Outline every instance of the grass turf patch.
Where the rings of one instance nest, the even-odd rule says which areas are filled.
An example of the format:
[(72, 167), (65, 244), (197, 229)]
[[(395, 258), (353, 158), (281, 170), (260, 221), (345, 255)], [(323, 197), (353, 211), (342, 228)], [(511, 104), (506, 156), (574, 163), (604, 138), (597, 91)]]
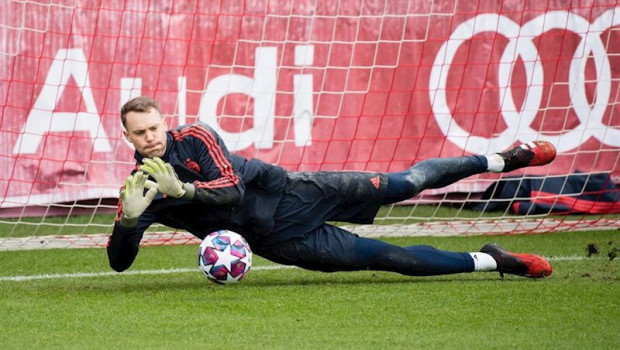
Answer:
[[(552, 258), (554, 273), (548, 278), (537, 281), (508, 275), (503, 281), (496, 273), (479, 273), (434, 277), (408, 277), (392, 273), (365, 271), (328, 274), (297, 269), (260, 270), (261, 266), (273, 265), (263, 259), (255, 258), (255, 268), (240, 284), (221, 286), (208, 282), (195, 267), (197, 246), (147, 247), (142, 249), (131, 271), (162, 269), (196, 269), (178, 273), (141, 275), (119, 274), (78, 278), (55, 278), (16, 282), (0, 281), (0, 308), (3, 312), (0, 341), (4, 348), (132, 348), (226, 348), (231, 346), (257, 348), (408, 348), (614, 348), (617, 344), (617, 331), (620, 327), (620, 259), (610, 260), (606, 255), (620, 237), (614, 231), (519, 236), (398, 238), (388, 240), (399, 245), (429, 244), (448, 250), (473, 251), (492, 239), (514, 251), (535, 252)], [(101, 249), (56, 250), (0, 252), (2, 276), (109, 272), (105, 250)], [(587, 259), (586, 246), (591, 243), (598, 244), (600, 252)]]

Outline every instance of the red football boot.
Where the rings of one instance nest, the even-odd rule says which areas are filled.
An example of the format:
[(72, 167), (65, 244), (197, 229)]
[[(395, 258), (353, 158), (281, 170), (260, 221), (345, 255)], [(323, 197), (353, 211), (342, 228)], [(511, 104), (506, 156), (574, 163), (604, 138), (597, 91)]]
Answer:
[(532, 278), (540, 278), (549, 276), (552, 272), (552, 268), (549, 262), (545, 259), (537, 255), (529, 254), (518, 254), (506, 251), (503, 247), (493, 243), (485, 245), (480, 251), (487, 254), (491, 255), (497, 263), (497, 268), (502, 278), (504, 273), (522, 276)]
[(504, 168), (501, 172), (508, 172), (525, 167), (532, 166), (539, 166), (548, 164), (556, 158), (556, 149), (550, 142), (544, 141), (534, 141), (532, 142), (524, 143), (506, 152), (498, 153), (504, 160), (505, 164)]

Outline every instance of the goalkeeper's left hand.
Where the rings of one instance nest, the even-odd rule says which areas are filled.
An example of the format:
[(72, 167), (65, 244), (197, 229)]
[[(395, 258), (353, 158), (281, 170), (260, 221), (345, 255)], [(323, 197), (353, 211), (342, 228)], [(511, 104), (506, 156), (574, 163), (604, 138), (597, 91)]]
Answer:
[(142, 159), (144, 164), (139, 167), (140, 170), (147, 173), (155, 179), (157, 183), (157, 188), (159, 192), (175, 198), (182, 198), (186, 193), (186, 186), (179, 179), (174, 169), (170, 163), (166, 163), (158, 157), (152, 159), (146, 158)]

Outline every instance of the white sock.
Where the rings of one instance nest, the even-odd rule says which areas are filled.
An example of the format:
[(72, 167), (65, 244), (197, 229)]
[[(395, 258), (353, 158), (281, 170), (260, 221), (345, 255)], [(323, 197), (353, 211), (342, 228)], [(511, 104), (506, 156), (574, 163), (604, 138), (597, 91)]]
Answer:
[(469, 253), (474, 261), (474, 271), (497, 271), (497, 264), (494, 258), (490, 255), (486, 253), (478, 252)]
[(504, 168), (505, 164), (504, 160), (499, 154), (495, 153), (496, 154), (485, 155), (486, 158), (488, 163), (487, 169), (488, 170), (486, 171), (499, 173), (500, 171), (501, 173)]

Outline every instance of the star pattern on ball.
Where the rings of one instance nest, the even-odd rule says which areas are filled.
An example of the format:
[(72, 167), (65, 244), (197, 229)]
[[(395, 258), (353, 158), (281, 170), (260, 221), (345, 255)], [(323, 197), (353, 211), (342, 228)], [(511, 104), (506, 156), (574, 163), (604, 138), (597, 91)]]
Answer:
[(231, 246), (227, 245), (225, 249), (222, 251), (215, 250), (215, 251), (218, 256), (217, 265), (223, 265), (226, 267), (227, 271), (231, 271), (231, 266), (235, 261), (240, 260), (239, 259), (230, 253)]

